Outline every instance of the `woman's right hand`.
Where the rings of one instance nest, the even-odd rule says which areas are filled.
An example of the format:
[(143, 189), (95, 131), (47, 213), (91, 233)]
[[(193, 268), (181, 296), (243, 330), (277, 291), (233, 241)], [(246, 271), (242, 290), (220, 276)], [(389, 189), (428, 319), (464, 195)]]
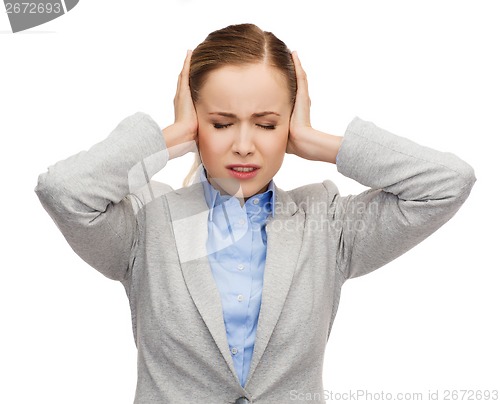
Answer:
[(196, 113), (189, 86), (189, 70), (192, 51), (188, 50), (182, 70), (178, 77), (177, 90), (174, 99), (175, 123), (162, 130), (165, 139), (166, 145), (169, 151), (169, 159), (181, 156), (189, 152), (196, 152), (198, 141), (198, 122)]

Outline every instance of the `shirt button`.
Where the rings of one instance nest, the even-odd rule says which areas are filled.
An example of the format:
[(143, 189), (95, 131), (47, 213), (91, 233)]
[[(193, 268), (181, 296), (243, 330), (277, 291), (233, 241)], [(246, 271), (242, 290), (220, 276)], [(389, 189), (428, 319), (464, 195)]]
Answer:
[(240, 264), (236, 267), (240, 270), (243, 270), (245, 266), (242, 264)]
[(253, 204), (256, 205), (259, 203), (259, 199), (257, 198), (256, 197), (253, 201)]
[(240, 302), (243, 301), (244, 297), (244, 296), (240, 294), (240, 295), (237, 296), (237, 300)]
[(245, 223), (245, 219), (240, 219), (238, 223), (241, 225), (244, 225)]
[(231, 353), (234, 355), (238, 353), (238, 349), (235, 347), (234, 346), (231, 350)]

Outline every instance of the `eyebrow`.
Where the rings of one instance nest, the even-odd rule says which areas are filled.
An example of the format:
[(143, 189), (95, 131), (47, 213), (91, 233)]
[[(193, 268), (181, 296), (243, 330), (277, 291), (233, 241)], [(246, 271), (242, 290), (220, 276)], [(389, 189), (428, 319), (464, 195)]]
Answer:
[[(262, 111), (264, 112), (260, 112), (252, 114), (251, 118), (257, 117), (261, 117), (274, 114), (275, 115), (279, 116), (281, 115), (277, 113), (272, 111)], [(238, 117), (234, 114), (226, 112), (210, 112), (209, 115), (219, 115), (231, 118), (236, 118)]]

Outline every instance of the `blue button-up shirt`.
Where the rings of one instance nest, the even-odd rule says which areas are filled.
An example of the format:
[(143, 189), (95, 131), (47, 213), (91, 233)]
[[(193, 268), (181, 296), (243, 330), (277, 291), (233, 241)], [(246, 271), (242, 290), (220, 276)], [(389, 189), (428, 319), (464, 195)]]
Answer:
[(236, 197), (229, 195), (222, 195), (207, 180), (203, 166), (200, 171), (200, 179), (203, 185), (205, 198), (209, 209), (207, 249), (212, 273), (220, 294), (228, 343), (235, 369), (239, 377), (241, 386), (244, 386), (250, 367), (254, 346), (262, 295), (264, 269), (266, 256), (267, 238), (265, 227), (267, 218), (274, 215), (275, 185), (271, 179), (266, 192), (251, 196), (242, 206)]

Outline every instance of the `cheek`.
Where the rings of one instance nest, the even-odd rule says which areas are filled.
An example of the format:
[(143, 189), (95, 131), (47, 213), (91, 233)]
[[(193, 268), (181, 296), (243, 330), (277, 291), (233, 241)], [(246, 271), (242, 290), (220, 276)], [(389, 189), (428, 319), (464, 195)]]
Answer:
[(262, 146), (262, 150), (263, 150), (269, 155), (273, 154), (273, 155), (285, 153), (286, 148), (288, 139), (288, 128), (284, 129), (277, 130), (272, 136), (267, 136), (263, 138)]
[(214, 163), (220, 162), (221, 157), (227, 153), (227, 145), (225, 145), (224, 139), (216, 133), (213, 133), (213, 130), (201, 127), (199, 127), (198, 136), (198, 146), (201, 157), (203, 162), (205, 166), (210, 166)]

